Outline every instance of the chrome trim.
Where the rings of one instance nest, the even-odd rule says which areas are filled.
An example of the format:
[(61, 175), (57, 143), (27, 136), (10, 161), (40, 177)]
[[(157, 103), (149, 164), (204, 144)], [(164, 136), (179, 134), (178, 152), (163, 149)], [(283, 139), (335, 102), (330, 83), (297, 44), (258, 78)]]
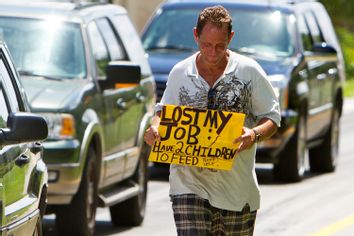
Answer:
[(60, 164), (47, 164), (48, 168), (48, 171), (51, 167), (58, 168), (76, 168), (80, 167), (80, 163), (62, 163)]
[(114, 205), (116, 204), (124, 201), (138, 195), (140, 190), (140, 189), (139, 185), (135, 183), (131, 183), (132, 185), (133, 186), (128, 186), (119, 190), (118, 188), (116, 192), (112, 194), (111, 192), (105, 196), (104, 194), (99, 194), (99, 198), (102, 203), (105, 207)]
[[(0, 232), (4, 232), (13, 230), (20, 227), (20, 226), (28, 224), (29, 221), (33, 219), (33, 220), (37, 220), (39, 217), (40, 213), (39, 209), (36, 209), (36, 210), (18, 221), (15, 222), (9, 225), (2, 227), (0, 227)], [(4, 234), (7, 235), (7, 234), (8, 233)], [(13, 235), (11, 234), (10, 234), (8, 235)]]
[(38, 198), (27, 195), (26, 197), (22, 198), (19, 200), (11, 204), (6, 207), (5, 208), (5, 216), (8, 216), (16, 212), (31, 206), (33, 204), (38, 200), (36, 199)]
[(325, 111), (330, 110), (333, 108), (333, 104), (332, 103), (328, 103), (326, 104), (321, 106), (317, 108), (310, 109), (309, 111), (309, 115), (312, 115), (310, 116), (315, 115), (321, 113)]
[(298, 112), (295, 112), (297, 111), (286, 109), (288, 110), (281, 110), (281, 117), (294, 117), (298, 116)]

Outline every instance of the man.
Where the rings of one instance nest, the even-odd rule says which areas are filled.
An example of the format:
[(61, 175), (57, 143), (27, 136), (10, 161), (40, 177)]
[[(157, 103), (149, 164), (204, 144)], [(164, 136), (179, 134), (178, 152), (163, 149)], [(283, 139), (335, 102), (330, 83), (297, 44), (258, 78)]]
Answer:
[(226, 9), (221, 6), (215, 6), (204, 9), (199, 15), (196, 28), (194, 28), (194, 36), (199, 48), (199, 52), (177, 64), (170, 73), (166, 89), (160, 103), (156, 106), (157, 114), (153, 119), (151, 127), (145, 132), (145, 141), (150, 145), (160, 138), (158, 131), (158, 126), (160, 121), (159, 114), (164, 104), (182, 105), (203, 109), (209, 108), (242, 113), (246, 114), (245, 124), (243, 128), (241, 137), (235, 137), (234, 143), (240, 143), (236, 157), (231, 171), (217, 170), (177, 165), (170, 165), (170, 192), (175, 221), (178, 235), (252, 235), (257, 211), (260, 203), (260, 194), (255, 172), (255, 164), (256, 142), (269, 138), (276, 130), (280, 123), (280, 114), (278, 101), (272, 87), (268, 81), (264, 72), (254, 60), (228, 50), (228, 46), (234, 35), (232, 28), (232, 20)]

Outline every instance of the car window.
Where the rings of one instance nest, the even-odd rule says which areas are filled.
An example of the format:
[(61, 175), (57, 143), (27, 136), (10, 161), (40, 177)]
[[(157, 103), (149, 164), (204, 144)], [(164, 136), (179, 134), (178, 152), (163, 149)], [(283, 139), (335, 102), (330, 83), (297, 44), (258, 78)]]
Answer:
[(320, 43), (324, 42), (324, 40), (322, 34), (320, 30), (317, 22), (312, 12), (306, 12), (305, 15), (306, 21), (310, 30), (310, 32), (312, 39), (313, 43)]
[(154, 50), (182, 50), (186, 51), (191, 50), (197, 50), (197, 46), (193, 37), (192, 30), (196, 23), (198, 14), (196, 10), (185, 9), (187, 10), (167, 10), (157, 15), (157, 16), (152, 23), (146, 32), (143, 37), (143, 45), (145, 49), (149, 51)]
[(123, 45), (121, 44), (120, 40), (118, 40), (115, 34), (112, 29), (111, 25), (110, 24), (106, 18), (101, 18), (96, 21), (99, 29), (105, 41), (109, 51), (110, 59), (113, 60), (127, 60)]
[(129, 18), (125, 15), (116, 15), (111, 18), (116, 34), (119, 35), (126, 50), (128, 59), (135, 63), (139, 64), (141, 68), (141, 73), (144, 75), (150, 75), (151, 73), (150, 66), (146, 58), (144, 49), (142, 45), (141, 40), (132, 23)]
[(4, 64), (2, 59), (0, 59), (0, 101), (0, 128), (4, 128), (6, 127), (6, 123), (9, 112), (9, 105), (7, 100), (5, 97), (5, 81), (7, 73), (6, 68), (4, 68)]
[(104, 41), (101, 35), (95, 22), (91, 22), (88, 26), (88, 31), (89, 37), (91, 41), (92, 52), (96, 63), (97, 71), (97, 75), (100, 77), (104, 77), (106, 74), (105, 70), (109, 60), (108, 50), (107, 49)]
[(323, 37), (326, 42), (327, 43), (336, 48), (337, 52), (341, 51), (332, 22), (328, 14), (323, 6), (321, 6), (317, 5), (316, 9), (312, 12), (315, 14), (318, 24), (323, 35)]
[(74, 23), (62, 22), (58, 20), (45, 20), (25, 18), (7, 17), (0, 17), (0, 31), (10, 50), (17, 68), (22, 73), (53, 78), (53, 77), (62, 79), (83, 78), (86, 76), (86, 69), (85, 56), (80, 24)]
[[(8, 111), (6, 102), (2, 85), (2, 82), (0, 82), (0, 128), (4, 128), (6, 127), (6, 123), (9, 111), (8, 113)], [(2, 78), (1, 79), (2, 81)]]
[[(235, 35), (230, 44), (230, 48), (237, 51), (248, 54), (255, 54), (269, 56), (288, 56), (294, 54), (294, 41), (292, 36), (294, 31), (295, 26), (290, 19), (290, 15), (271, 9), (267, 10), (237, 9), (228, 9), (233, 19), (233, 28)], [(179, 51), (197, 50), (197, 46), (193, 37), (192, 30), (196, 23), (199, 9), (172, 9), (163, 11), (157, 15), (155, 19), (143, 35), (143, 45), (146, 51), (169, 50), (181, 50)]]
[(9, 105), (11, 109), (11, 111), (20, 111), (19, 104), (17, 100), (17, 94), (15, 89), (12, 83), (12, 81), (3, 60), (1, 58), (0, 63), (0, 75), (2, 83), (2, 90), (5, 91), (9, 98)]
[(298, 28), (301, 35), (303, 49), (306, 51), (311, 51), (312, 49), (312, 39), (308, 28), (303, 15), (301, 14), (297, 16), (298, 22)]

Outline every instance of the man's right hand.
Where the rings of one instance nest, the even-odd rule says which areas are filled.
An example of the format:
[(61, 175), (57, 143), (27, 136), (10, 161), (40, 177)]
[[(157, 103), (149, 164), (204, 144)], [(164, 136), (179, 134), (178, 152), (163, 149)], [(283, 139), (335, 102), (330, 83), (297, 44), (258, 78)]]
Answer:
[(160, 141), (160, 136), (158, 131), (158, 127), (156, 126), (151, 126), (145, 131), (144, 138), (145, 142), (149, 145), (150, 145), (150, 146), (154, 144), (155, 140), (156, 140)]

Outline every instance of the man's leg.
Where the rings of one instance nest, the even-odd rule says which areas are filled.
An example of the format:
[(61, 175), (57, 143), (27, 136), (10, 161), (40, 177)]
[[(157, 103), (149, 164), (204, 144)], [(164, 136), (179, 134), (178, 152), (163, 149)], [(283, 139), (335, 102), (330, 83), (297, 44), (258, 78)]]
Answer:
[(216, 236), (230, 236), (228, 235), (237, 236), (252, 236), (253, 234), (256, 217), (257, 211), (250, 211), (250, 207), (247, 203), (241, 212), (222, 210), (221, 209), (213, 208), (212, 213), (212, 218), (211, 235)]
[(196, 195), (192, 194), (186, 194), (184, 195), (179, 195), (173, 196), (172, 201), (172, 205), (177, 232), (179, 236), (206, 236), (210, 235), (211, 223), (211, 207), (207, 200), (201, 198)]

